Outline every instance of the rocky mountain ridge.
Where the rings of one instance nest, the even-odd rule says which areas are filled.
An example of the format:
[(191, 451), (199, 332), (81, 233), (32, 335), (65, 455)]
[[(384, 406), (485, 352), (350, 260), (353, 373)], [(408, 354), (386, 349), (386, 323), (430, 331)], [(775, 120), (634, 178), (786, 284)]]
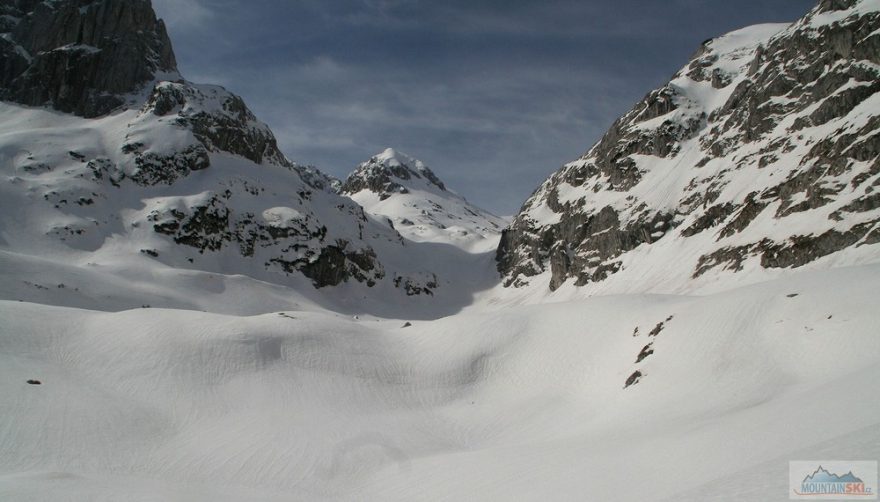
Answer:
[(880, 6), (873, 0), (825, 0), (793, 25), (758, 25), (705, 42), (692, 59), (667, 85), (653, 91), (619, 120), (584, 156), (558, 170), (529, 199), (502, 238), (496, 257), (505, 285), (523, 286), (537, 276), (549, 275), (549, 287), (555, 290), (568, 281), (575, 286), (596, 285), (614, 276), (647, 278), (648, 285), (664, 283), (663, 290), (684, 290), (731, 273), (800, 267), (834, 255), (849, 263), (876, 259), (880, 242), (878, 185), (880, 166)]

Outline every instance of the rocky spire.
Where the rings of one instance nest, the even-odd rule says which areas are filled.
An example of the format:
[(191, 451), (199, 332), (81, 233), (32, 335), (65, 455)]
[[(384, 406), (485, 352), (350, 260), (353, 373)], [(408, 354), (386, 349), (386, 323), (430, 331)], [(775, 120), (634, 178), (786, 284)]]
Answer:
[(155, 78), (158, 72), (176, 73), (175, 57), (163, 22), (157, 19), (149, 0), (0, 0), (0, 98), (34, 106), (50, 104), (58, 110), (87, 117), (103, 115), (125, 103), (124, 95), (135, 91)]

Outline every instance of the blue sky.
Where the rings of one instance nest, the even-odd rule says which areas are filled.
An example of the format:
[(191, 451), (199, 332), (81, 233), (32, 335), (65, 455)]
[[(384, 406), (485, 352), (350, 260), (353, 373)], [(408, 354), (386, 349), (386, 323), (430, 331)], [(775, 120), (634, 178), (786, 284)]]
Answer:
[(502, 215), (514, 213), (534, 189), (553, 171), (584, 153), (616, 119), (652, 89), (667, 82), (704, 40), (750, 24), (793, 21), (808, 11), (817, 0), (447, 0), (153, 0), (159, 16), (166, 20), (183, 76), (196, 82), (221, 84), (244, 98), (253, 111), (273, 128), (282, 150), (294, 161), (315, 166), (341, 178), (372, 155), (390, 146), (424, 160), (448, 186), (477, 204)]

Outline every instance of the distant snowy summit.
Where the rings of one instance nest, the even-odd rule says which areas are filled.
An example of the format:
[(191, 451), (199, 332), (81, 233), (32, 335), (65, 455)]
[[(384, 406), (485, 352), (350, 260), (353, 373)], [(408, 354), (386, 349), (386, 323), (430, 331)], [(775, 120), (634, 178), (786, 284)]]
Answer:
[(706, 42), (669, 83), (651, 92), (611, 126), (610, 130), (584, 155), (556, 172), (534, 192), (503, 236), (496, 256), (505, 285), (522, 286), (532, 282), (553, 288), (580, 286), (592, 292), (688, 292), (724, 289), (734, 283), (766, 280), (797, 266), (826, 267), (875, 262), (880, 258), (880, 23), (880, 3), (875, 0), (822, 0), (809, 14), (791, 25), (754, 25)]
[(367, 190), (377, 195), (382, 201), (396, 194), (405, 194), (409, 192), (410, 188), (433, 192), (447, 192), (445, 185), (423, 162), (408, 155), (391, 148), (387, 148), (382, 152), (372, 157), (366, 162), (362, 163), (347, 177), (342, 186), (342, 193), (353, 194)]
[(346, 179), (341, 186), (340, 193), (349, 196), (364, 208), (366, 212), (389, 223), (405, 238), (418, 242), (446, 243), (471, 251), (489, 251), (495, 248), (501, 230), (507, 225), (503, 219), (471, 204), (467, 200), (451, 191), (425, 163), (390, 147), (359, 165)]

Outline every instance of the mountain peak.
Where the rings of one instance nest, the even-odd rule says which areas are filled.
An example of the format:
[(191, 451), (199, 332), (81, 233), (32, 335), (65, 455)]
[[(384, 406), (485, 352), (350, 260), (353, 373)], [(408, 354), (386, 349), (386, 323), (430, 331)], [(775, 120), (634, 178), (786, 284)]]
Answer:
[(393, 148), (386, 148), (358, 166), (345, 180), (339, 193), (347, 195), (361, 206), (368, 213), (386, 222), (407, 239), (418, 242), (438, 242), (448, 244), (470, 251), (485, 251), (494, 247), (502, 227), (506, 224), (504, 220), (471, 204), (462, 197), (446, 189), (445, 185), (424, 162)]
[(362, 163), (350, 174), (342, 185), (341, 192), (350, 195), (366, 190), (378, 194), (382, 201), (395, 194), (403, 194), (408, 193), (412, 190), (424, 190), (430, 192), (447, 192), (445, 185), (425, 163), (409, 155), (389, 147)]
[(425, 166), (423, 162), (393, 148), (389, 147), (372, 157), (374, 159), (378, 162), (390, 166), (399, 166), (403, 165), (418, 169), (419, 168), (425, 169)]

